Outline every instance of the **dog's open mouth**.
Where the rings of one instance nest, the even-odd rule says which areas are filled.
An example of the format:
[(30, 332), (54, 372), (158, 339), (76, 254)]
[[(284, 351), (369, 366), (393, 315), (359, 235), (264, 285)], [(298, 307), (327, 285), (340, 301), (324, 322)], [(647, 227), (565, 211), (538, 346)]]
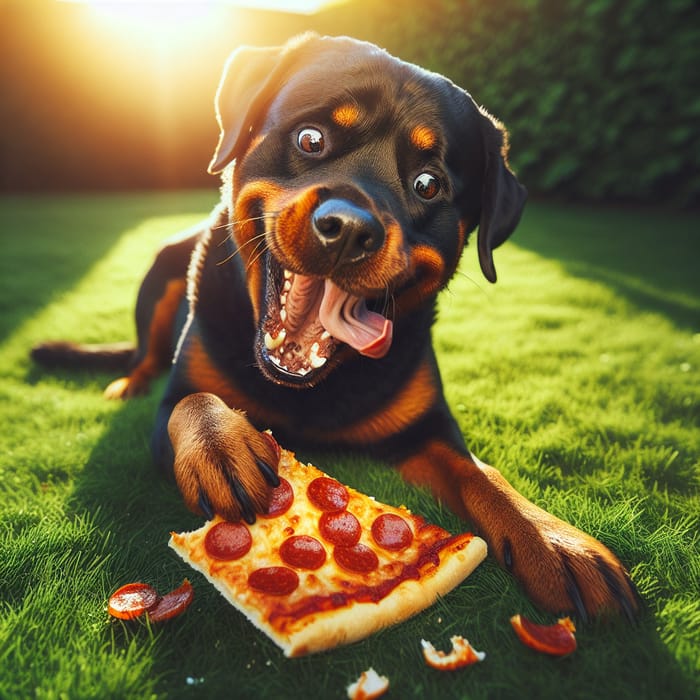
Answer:
[(309, 381), (312, 374), (319, 373), (342, 343), (371, 358), (381, 358), (388, 352), (392, 341), (392, 322), (376, 311), (370, 309), (365, 299), (342, 290), (329, 279), (299, 275), (284, 269), (276, 273), (268, 271), (265, 316), (261, 327), (263, 360), (271, 363), (285, 379)]

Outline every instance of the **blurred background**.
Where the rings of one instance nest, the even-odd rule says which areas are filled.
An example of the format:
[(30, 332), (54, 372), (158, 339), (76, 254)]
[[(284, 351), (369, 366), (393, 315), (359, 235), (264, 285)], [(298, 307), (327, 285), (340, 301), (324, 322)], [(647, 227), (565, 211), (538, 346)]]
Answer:
[(165, 189), (218, 185), (205, 171), (217, 139), (213, 97), (224, 61), (232, 49), (241, 44), (277, 44), (308, 28), (327, 34), (347, 34), (375, 42), (396, 55), (447, 75), (506, 123), (511, 133), (511, 163), (532, 194), (588, 201), (653, 203), (690, 208), (700, 204), (700, 4), (695, 0), (346, 0), (333, 3), (237, 2), (77, 2), (53, 0), (0, 0), (0, 188), (5, 192)]

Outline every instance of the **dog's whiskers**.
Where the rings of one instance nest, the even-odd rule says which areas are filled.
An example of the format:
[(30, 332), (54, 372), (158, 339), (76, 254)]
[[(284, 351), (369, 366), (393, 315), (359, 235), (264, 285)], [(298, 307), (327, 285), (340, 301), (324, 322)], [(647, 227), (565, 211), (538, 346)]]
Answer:
[(260, 240), (256, 245), (251, 256), (251, 258), (246, 267), (246, 270), (249, 270), (265, 253), (268, 248), (267, 244), (264, 240)]
[[(218, 244), (223, 245), (226, 241), (230, 240), (235, 242), (234, 233), (236, 226), (245, 225), (251, 223), (273, 219), (277, 216), (277, 212), (264, 212), (263, 214), (243, 219), (239, 219), (228, 222), (213, 229), (214, 230), (225, 228), (229, 228), (229, 235)], [(242, 253), (244, 248), (249, 245), (254, 244), (253, 254), (255, 255), (255, 251), (266, 235), (266, 230), (245, 241), (242, 245), (237, 246), (235, 250), (228, 256), (216, 264), (221, 265), (229, 262), (238, 255)], [(259, 254), (255, 259), (259, 258)]]
[(252, 217), (230, 221), (226, 221), (225, 223), (211, 227), (211, 231), (215, 231), (228, 228), (232, 230), (235, 226), (263, 220), (276, 217), (277, 212), (266, 212), (260, 215)]
[(229, 262), (242, 253), (245, 248), (250, 245), (254, 243), (256, 248), (260, 244), (260, 240), (265, 238), (265, 232), (250, 239), (243, 244), (239, 246), (237, 246), (233, 252), (221, 260), (217, 262), (217, 265), (223, 265)]
[[(242, 253), (247, 246), (254, 244), (254, 251), (259, 246), (261, 241), (264, 241), (266, 234), (265, 230), (249, 239), (242, 244), (236, 247), (232, 253), (222, 260), (217, 263), (219, 266), (229, 262), (238, 255)], [(246, 223), (251, 221), (264, 220), (267, 215), (257, 217), (253, 217), (249, 219), (233, 223)], [(234, 241), (233, 233), (230, 233), (229, 236), (219, 243), (219, 245), (223, 245), (228, 240)]]
[(457, 268), (456, 275), (461, 277), (469, 281), (471, 285), (477, 289), (487, 298), (489, 298), (486, 290), (479, 280), (475, 279), (469, 274), (460, 267)]

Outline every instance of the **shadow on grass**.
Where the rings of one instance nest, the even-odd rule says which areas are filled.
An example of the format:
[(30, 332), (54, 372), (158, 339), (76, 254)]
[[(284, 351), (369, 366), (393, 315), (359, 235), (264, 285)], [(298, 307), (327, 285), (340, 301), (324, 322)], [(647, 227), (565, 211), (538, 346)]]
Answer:
[(687, 213), (595, 208), (586, 208), (580, 205), (566, 205), (528, 203), (522, 223), (512, 239), (514, 244), (559, 262), (574, 276), (601, 282), (640, 309), (662, 314), (681, 327), (697, 330), (700, 319), (700, 279), (697, 262), (700, 257), (700, 215)]
[[(125, 233), (147, 219), (155, 216), (189, 214), (200, 209), (208, 197), (203, 193), (146, 193), (127, 194), (31, 196), (32, 195), (0, 196), (0, 248), (0, 340), (7, 338), (16, 327), (76, 284), (94, 264), (104, 257)], [(202, 210), (206, 214), (206, 204)]]
[[(105, 217), (105, 197), (42, 197), (40, 203), (34, 205), (35, 198), (28, 196), (4, 197), (0, 203), (3, 222), (1, 237), (4, 263), (0, 261), (0, 269), (9, 264), (13, 268), (0, 276), (0, 324), (0, 338), (7, 337), (16, 326), (45, 306), (50, 300), (74, 286), (94, 263), (103, 257), (129, 227), (136, 225), (142, 218), (142, 213), (130, 212), (116, 219)], [(25, 270), (25, 275), (18, 275), (16, 270)]]
[(152, 569), (155, 553), (165, 551), (171, 560), (170, 551), (164, 547), (171, 529), (197, 524), (201, 520), (186, 510), (174, 483), (159, 471), (153, 462), (149, 446), (151, 431), (164, 382), (163, 378), (154, 384), (154, 390), (147, 396), (121, 402), (117, 411), (110, 415), (108, 428), (99, 440), (79, 475), (71, 499), (72, 507), (76, 510), (100, 511), (100, 517), (108, 521), (111, 536), (117, 538), (128, 553), (129, 570), (139, 573), (130, 562), (138, 562), (143, 554), (146, 569)]

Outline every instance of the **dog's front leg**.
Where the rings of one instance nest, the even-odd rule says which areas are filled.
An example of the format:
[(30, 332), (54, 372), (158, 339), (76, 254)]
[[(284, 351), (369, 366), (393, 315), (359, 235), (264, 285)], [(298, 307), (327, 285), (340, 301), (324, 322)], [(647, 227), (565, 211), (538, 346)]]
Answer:
[(531, 599), (542, 608), (555, 613), (573, 612), (584, 618), (609, 611), (621, 611), (631, 620), (639, 609), (639, 600), (635, 588), (626, 570), (614, 554), (599, 541), (543, 510), (518, 493), (496, 469), (479, 461), (452, 437), (454, 431), (451, 425), (443, 431), (444, 438), (434, 437), (426, 441), (419, 452), (404, 460), (400, 467), (403, 477), (410, 481), (430, 486), (437, 496), (473, 525), (488, 543), (490, 552), (501, 565), (515, 575)]
[(234, 521), (242, 518), (248, 522), (254, 522), (256, 513), (264, 512), (268, 505), (271, 488), (280, 484), (276, 473), (279, 456), (274, 440), (257, 431), (248, 420), (244, 413), (230, 408), (214, 394), (201, 392), (187, 395), (178, 401), (171, 411), (166, 399), (159, 412), (153, 444), (157, 459), (166, 469), (170, 467), (188, 508), (211, 519), (215, 513)]

